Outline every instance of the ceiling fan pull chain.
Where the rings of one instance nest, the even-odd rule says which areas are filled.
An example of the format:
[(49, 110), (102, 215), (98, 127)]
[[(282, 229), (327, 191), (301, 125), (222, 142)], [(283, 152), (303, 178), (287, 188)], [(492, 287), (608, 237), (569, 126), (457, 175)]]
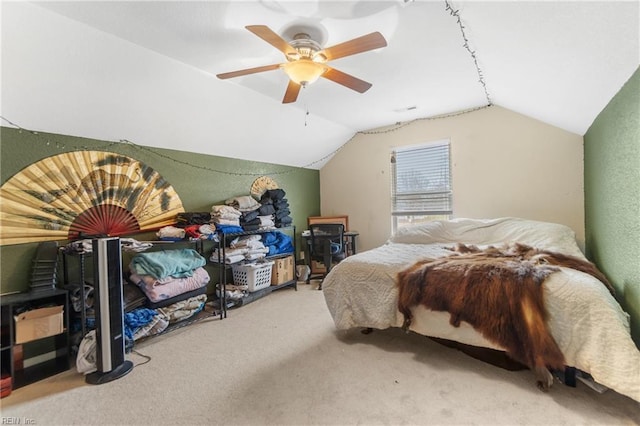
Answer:
[(308, 121), (307, 120), (310, 114), (309, 109), (307, 104), (306, 99), (304, 99), (305, 111), (305, 120), (304, 124), (306, 128)]
[(302, 101), (304, 106), (304, 125), (306, 128), (308, 123), (307, 119), (310, 114), (308, 105), (306, 100), (305, 91), (306, 87), (305, 86), (301, 86), (301, 90), (298, 99)]

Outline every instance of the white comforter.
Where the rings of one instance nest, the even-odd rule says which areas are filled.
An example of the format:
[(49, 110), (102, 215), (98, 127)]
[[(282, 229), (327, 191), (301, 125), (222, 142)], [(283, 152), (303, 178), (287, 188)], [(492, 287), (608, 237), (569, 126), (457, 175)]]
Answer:
[[(347, 258), (335, 266), (323, 282), (325, 300), (338, 329), (365, 327), (381, 329), (402, 326), (403, 316), (397, 309), (396, 273), (420, 259), (444, 256), (452, 252), (446, 250), (458, 242), (483, 246), (516, 242), (585, 258), (576, 244), (574, 232), (566, 226), (514, 218), (502, 218), (489, 220), (461, 219), (434, 222), (402, 231), (382, 246)], [(595, 381), (640, 402), (640, 352), (630, 337), (629, 317), (602, 283), (588, 274), (562, 267), (560, 272), (553, 273), (544, 282), (550, 329), (565, 357), (566, 363), (592, 375)], [(449, 325), (449, 313), (432, 311), (420, 306), (413, 309), (414, 317), (410, 329), (424, 335), (448, 339), (470, 345), (502, 349), (487, 340), (466, 323), (457, 328)]]

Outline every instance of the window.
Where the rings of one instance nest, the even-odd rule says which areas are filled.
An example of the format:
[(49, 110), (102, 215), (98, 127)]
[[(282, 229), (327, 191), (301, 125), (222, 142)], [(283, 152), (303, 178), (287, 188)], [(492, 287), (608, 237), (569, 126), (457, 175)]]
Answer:
[(392, 152), (391, 159), (393, 232), (404, 226), (440, 219), (448, 219), (452, 213), (452, 200), (450, 158), (450, 142), (446, 140), (417, 146), (397, 148)]

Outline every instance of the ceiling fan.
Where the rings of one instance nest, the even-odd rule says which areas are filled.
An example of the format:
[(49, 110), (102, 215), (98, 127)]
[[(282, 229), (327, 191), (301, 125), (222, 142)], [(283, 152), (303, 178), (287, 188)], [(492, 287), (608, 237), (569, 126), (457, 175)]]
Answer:
[(385, 38), (377, 31), (324, 49), (306, 33), (297, 33), (289, 43), (265, 25), (252, 25), (244, 27), (285, 54), (287, 62), (279, 64), (274, 64), (219, 74), (216, 74), (218, 78), (225, 79), (282, 68), (290, 79), (283, 99), (283, 103), (295, 102), (297, 98), (301, 87), (305, 87), (321, 77), (328, 79), (360, 93), (367, 91), (372, 84), (340, 71), (327, 65), (329, 61), (383, 47), (387, 45)]

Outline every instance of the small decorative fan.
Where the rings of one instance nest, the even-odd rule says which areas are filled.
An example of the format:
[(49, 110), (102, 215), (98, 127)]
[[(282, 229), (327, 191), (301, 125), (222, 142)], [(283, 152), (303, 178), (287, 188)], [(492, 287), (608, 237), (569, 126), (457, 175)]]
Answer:
[(267, 176), (260, 176), (253, 182), (250, 190), (250, 194), (259, 201), (262, 196), (267, 190), (276, 189), (279, 187), (275, 180)]
[(94, 236), (117, 236), (158, 229), (175, 223), (177, 214), (184, 211), (181, 200), (171, 185), (150, 167), (136, 160), (119, 154), (99, 151), (76, 151), (45, 158), (27, 167), (9, 179), (0, 188), (0, 245), (14, 244), (52, 240), (87, 238)]

